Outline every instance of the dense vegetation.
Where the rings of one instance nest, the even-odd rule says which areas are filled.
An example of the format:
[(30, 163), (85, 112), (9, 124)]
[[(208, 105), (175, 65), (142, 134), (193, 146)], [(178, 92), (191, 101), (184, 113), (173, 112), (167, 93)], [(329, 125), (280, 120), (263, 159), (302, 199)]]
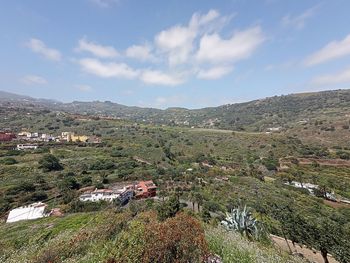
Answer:
[[(206, 129), (198, 127), (188, 128), (171, 121), (165, 127), (143, 122), (134, 123), (134, 115), (130, 116), (131, 121), (72, 114), (56, 110), (52, 111), (35, 104), (13, 108), (10, 100), (0, 106), (1, 128), (17, 132), (24, 130), (44, 132), (57, 135), (64, 131), (70, 131), (102, 138), (102, 144), (40, 142), (38, 150), (28, 151), (13, 150), (17, 142), (4, 142), (0, 146), (0, 216), (5, 219), (9, 209), (38, 201), (45, 201), (50, 208), (59, 207), (67, 215), (62, 218), (47, 218), (34, 221), (0, 225), (1, 245), (4, 249), (4, 262), (21, 262), (24, 258), (37, 262), (119, 262), (121, 258), (132, 258), (129, 262), (175, 262), (168, 258), (178, 257), (188, 261), (195, 262), (211, 254), (217, 254), (226, 262), (262, 262), (294, 262), (294, 259), (278, 253), (265, 239), (250, 241), (250, 235), (246, 234), (242, 237), (234, 231), (227, 232), (217, 225), (235, 208), (249, 207), (251, 222), (259, 222), (266, 233), (271, 233), (308, 246), (334, 256), (340, 262), (350, 262), (350, 206), (325, 200), (325, 193), (332, 191), (337, 198), (350, 198), (350, 152), (348, 118), (344, 117), (349, 107), (348, 90), (322, 93), (297, 95), (272, 98), (261, 101), (193, 111), (188, 115), (196, 126), (202, 126), (204, 120), (222, 116), (221, 121), (213, 127), (237, 130)], [(118, 204), (80, 202), (77, 197), (86, 189), (103, 188), (150, 178), (157, 184), (159, 200), (143, 202), (134, 202), (127, 208), (120, 208)], [(286, 185), (293, 181), (319, 185), (319, 191), (313, 196), (306, 190)], [(266, 134), (265, 128), (283, 126), (279, 132)], [(177, 117), (188, 110), (172, 109), (164, 112), (176, 112)], [(180, 249), (167, 254), (165, 251), (174, 246)], [(194, 232), (187, 231), (185, 222), (192, 226)], [(229, 119), (236, 118), (237, 113), (240, 119), (230, 124)], [(186, 243), (182, 244), (180, 240), (196, 244), (195, 248)], [(158, 244), (159, 250), (148, 244)], [(132, 254), (136, 247), (140, 253)], [(182, 221), (184, 228), (178, 226)]]

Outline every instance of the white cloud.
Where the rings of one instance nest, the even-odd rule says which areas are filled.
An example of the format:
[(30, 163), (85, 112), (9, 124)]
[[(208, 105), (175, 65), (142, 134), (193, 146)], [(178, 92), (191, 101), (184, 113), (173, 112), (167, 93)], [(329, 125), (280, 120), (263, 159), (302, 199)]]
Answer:
[(89, 0), (93, 3), (100, 7), (105, 8), (111, 7), (113, 5), (119, 2), (118, 0)]
[(294, 28), (299, 30), (304, 28), (307, 19), (308, 19), (315, 15), (316, 12), (319, 7), (319, 5), (318, 5), (306, 10), (306, 11), (301, 14), (296, 16), (292, 16), (289, 14), (283, 17), (282, 20), (282, 25), (288, 27), (294, 27)]
[(79, 44), (76, 50), (79, 51), (85, 51), (89, 52), (98, 57), (103, 58), (114, 58), (118, 56), (119, 55), (117, 51), (111, 46), (105, 46), (101, 45), (91, 42), (89, 42), (85, 39), (81, 39), (80, 41), (79, 39)]
[(175, 65), (180, 64), (186, 62), (192, 49), (192, 43), (197, 33), (191, 29), (187, 27), (179, 26), (175, 26), (171, 28), (160, 32), (155, 38), (155, 43), (162, 51), (170, 53), (168, 59), (170, 65)]
[(309, 56), (303, 63), (307, 66), (311, 66), (322, 63), (339, 58), (350, 55), (350, 35), (347, 35), (343, 40), (339, 41), (335, 41), (331, 42), (324, 47), (320, 50)]
[(149, 84), (157, 85), (174, 86), (178, 85), (184, 82), (184, 81), (181, 77), (177, 76), (170, 75), (157, 70), (146, 70), (141, 74), (140, 78), (144, 83)]
[(91, 86), (87, 85), (83, 85), (85, 84), (81, 85), (75, 85), (75, 88), (83, 92), (91, 92), (93, 90)]
[(312, 84), (320, 86), (324, 85), (328, 85), (344, 83), (350, 83), (350, 68), (348, 68), (340, 72), (333, 74), (328, 74), (319, 76), (315, 78), (311, 81)]
[(124, 63), (117, 63), (111, 62), (105, 63), (100, 61), (96, 59), (89, 58), (85, 58), (78, 61), (83, 71), (105, 78), (112, 78), (110, 77), (123, 78), (132, 79), (138, 76), (138, 72), (130, 67)]
[(151, 47), (148, 45), (134, 45), (127, 48), (127, 49), (125, 53), (127, 57), (133, 58), (136, 59), (143, 61), (155, 61), (156, 59), (152, 53), (151, 52)]
[(44, 85), (48, 83), (46, 79), (40, 76), (34, 75), (25, 75), (21, 80), (21, 82), (27, 85)]
[(195, 57), (201, 62), (218, 63), (228, 62), (233, 63), (239, 60), (247, 58), (251, 55), (264, 40), (264, 37), (261, 29), (259, 26), (255, 26), (244, 31), (237, 32), (229, 39), (222, 39), (217, 33), (209, 35), (205, 35), (201, 38), (200, 42), (200, 46), (198, 51)]
[(230, 66), (217, 66), (219, 67), (215, 67), (205, 70), (200, 70), (197, 75), (198, 78), (203, 79), (218, 79), (228, 74), (232, 71), (233, 68)]
[(211, 32), (219, 29), (230, 19), (227, 17), (223, 17), (219, 20), (220, 15), (218, 11), (214, 10), (210, 10), (207, 14), (194, 13), (188, 25), (189, 26), (185, 26), (177, 25), (162, 31), (155, 36), (155, 45), (163, 52), (167, 53), (168, 57), (168, 63), (172, 66), (187, 63), (192, 52), (194, 49), (194, 42), (197, 36), (204, 30), (204, 32)]
[[(102, 77), (136, 78), (147, 84), (155, 85), (174, 86), (182, 84), (190, 77), (196, 77), (202, 79), (218, 79), (230, 73), (234, 67), (235, 63), (252, 55), (255, 50), (264, 42), (265, 38), (260, 26), (254, 26), (242, 31), (237, 31), (230, 37), (226, 39), (222, 38), (220, 31), (234, 15), (226, 16), (221, 15), (217, 10), (209, 10), (209, 12), (203, 14), (199, 13), (194, 13), (188, 23), (184, 25), (178, 24), (163, 30), (154, 36), (153, 42), (146, 42), (140, 45), (132, 45), (119, 55), (118, 59), (121, 61), (129, 61), (126, 59), (131, 58), (148, 64), (146, 69), (139, 68), (135, 69), (122, 62), (104, 62), (98, 59), (88, 58), (81, 59), (78, 61), (82, 69), (86, 72)], [(112, 47), (102, 46), (82, 39), (79, 43), (79, 50), (88, 51), (101, 58), (112, 58), (116, 57), (116, 50)]]
[(62, 57), (60, 52), (58, 50), (50, 48), (48, 48), (44, 42), (38, 39), (34, 38), (33, 38), (28, 41), (27, 45), (32, 51), (41, 55), (50, 60), (56, 61), (60, 61)]
[(208, 11), (208, 13), (204, 15), (202, 15), (199, 13), (194, 13), (190, 21), (189, 26), (191, 28), (198, 28), (201, 26), (202, 26), (206, 25), (219, 17), (220, 15), (218, 11), (213, 9)]

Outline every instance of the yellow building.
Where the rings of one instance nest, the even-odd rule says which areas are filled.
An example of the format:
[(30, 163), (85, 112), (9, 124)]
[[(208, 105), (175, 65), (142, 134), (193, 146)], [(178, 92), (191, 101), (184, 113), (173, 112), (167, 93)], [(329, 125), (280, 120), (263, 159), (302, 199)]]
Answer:
[(83, 135), (76, 135), (73, 133), (66, 133), (66, 138), (68, 142), (87, 142), (89, 138), (89, 136)]

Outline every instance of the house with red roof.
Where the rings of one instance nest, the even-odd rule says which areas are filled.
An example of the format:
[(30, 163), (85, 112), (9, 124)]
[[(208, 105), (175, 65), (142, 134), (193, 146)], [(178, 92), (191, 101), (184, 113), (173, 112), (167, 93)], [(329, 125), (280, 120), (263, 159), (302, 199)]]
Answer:
[(135, 198), (145, 198), (152, 197), (156, 196), (156, 191), (157, 187), (151, 180), (149, 181), (140, 181), (137, 185), (135, 191)]

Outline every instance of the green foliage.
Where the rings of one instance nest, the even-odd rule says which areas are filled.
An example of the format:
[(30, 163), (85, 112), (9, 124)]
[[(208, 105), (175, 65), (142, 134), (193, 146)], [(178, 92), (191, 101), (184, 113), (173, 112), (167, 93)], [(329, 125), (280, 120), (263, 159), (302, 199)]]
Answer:
[(210, 221), (211, 217), (211, 215), (209, 211), (205, 206), (201, 211), (200, 214), (201, 217), (204, 222), (207, 223)]
[(90, 170), (107, 170), (114, 169), (116, 167), (113, 161), (108, 159), (101, 159), (103, 160), (98, 160), (94, 162), (94, 163), (90, 165)]
[(45, 154), (39, 161), (39, 168), (43, 169), (43, 171), (47, 172), (54, 171), (58, 171), (63, 169), (63, 167), (60, 163), (58, 158), (51, 154)]
[(5, 165), (11, 165), (19, 163), (17, 162), (16, 159), (9, 157), (7, 157), (3, 159), (2, 158), (1, 163)]
[(226, 218), (220, 223), (228, 230), (233, 230), (238, 232), (242, 235), (250, 239), (254, 239), (258, 240), (265, 236), (265, 232), (260, 222), (257, 221), (253, 216), (250, 210), (245, 205), (243, 208), (237, 207), (239, 208), (232, 209), (230, 213), (226, 213)]
[(90, 186), (92, 183), (92, 177), (90, 176), (84, 176), (81, 181), (81, 184), (85, 186)]
[(277, 262), (300, 263), (307, 262), (302, 259), (298, 257), (294, 257), (286, 255), (287, 254), (277, 253), (272, 247), (262, 246), (261, 244), (249, 241), (243, 237), (238, 233), (234, 231), (227, 231), (220, 228), (216, 228), (208, 227), (206, 230), (206, 237), (210, 251), (214, 254), (220, 256), (223, 262), (247, 263), (266, 262)]
[(73, 213), (82, 212), (88, 212), (99, 211), (106, 208), (106, 207), (111, 204), (105, 201), (96, 202), (88, 201), (82, 201), (79, 200), (72, 202), (70, 206), (69, 212), (75, 212)]
[(36, 191), (38, 192), (34, 192), (30, 197), (31, 201), (37, 202), (39, 201), (43, 201), (47, 199), (48, 197), (47, 193), (43, 191)]
[(158, 216), (158, 218), (162, 221), (163, 221), (168, 218), (173, 217), (177, 214), (176, 213), (180, 210), (180, 203), (177, 197), (178, 196), (172, 195), (165, 201), (161, 203), (157, 206)]
[(202, 262), (207, 253), (207, 245), (204, 236), (204, 232), (199, 222), (195, 219), (185, 214), (179, 214), (162, 222), (156, 222), (154, 213), (140, 214), (135, 220), (130, 223), (128, 228), (122, 233), (116, 242), (115, 256), (113, 257), (116, 262), (175, 262), (183, 263), (192, 262)]
[(79, 189), (80, 187), (80, 185), (74, 177), (65, 177), (62, 181), (60, 185), (60, 188), (64, 191), (66, 189), (70, 190)]
[(16, 186), (14, 186), (8, 189), (6, 193), (8, 195), (17, 195), (22, 192), (34, 192), (36, 188), (33, 182), (27, 181), (25, 181), (20, 183)]
[(269, 153), (269, 156), (268, 157), (263, 159), (263, 163), (268, 170), (272, 171), (277, 170), (277, 168), (279, 165), (278, 159), (275, 157), (273, 153)]

